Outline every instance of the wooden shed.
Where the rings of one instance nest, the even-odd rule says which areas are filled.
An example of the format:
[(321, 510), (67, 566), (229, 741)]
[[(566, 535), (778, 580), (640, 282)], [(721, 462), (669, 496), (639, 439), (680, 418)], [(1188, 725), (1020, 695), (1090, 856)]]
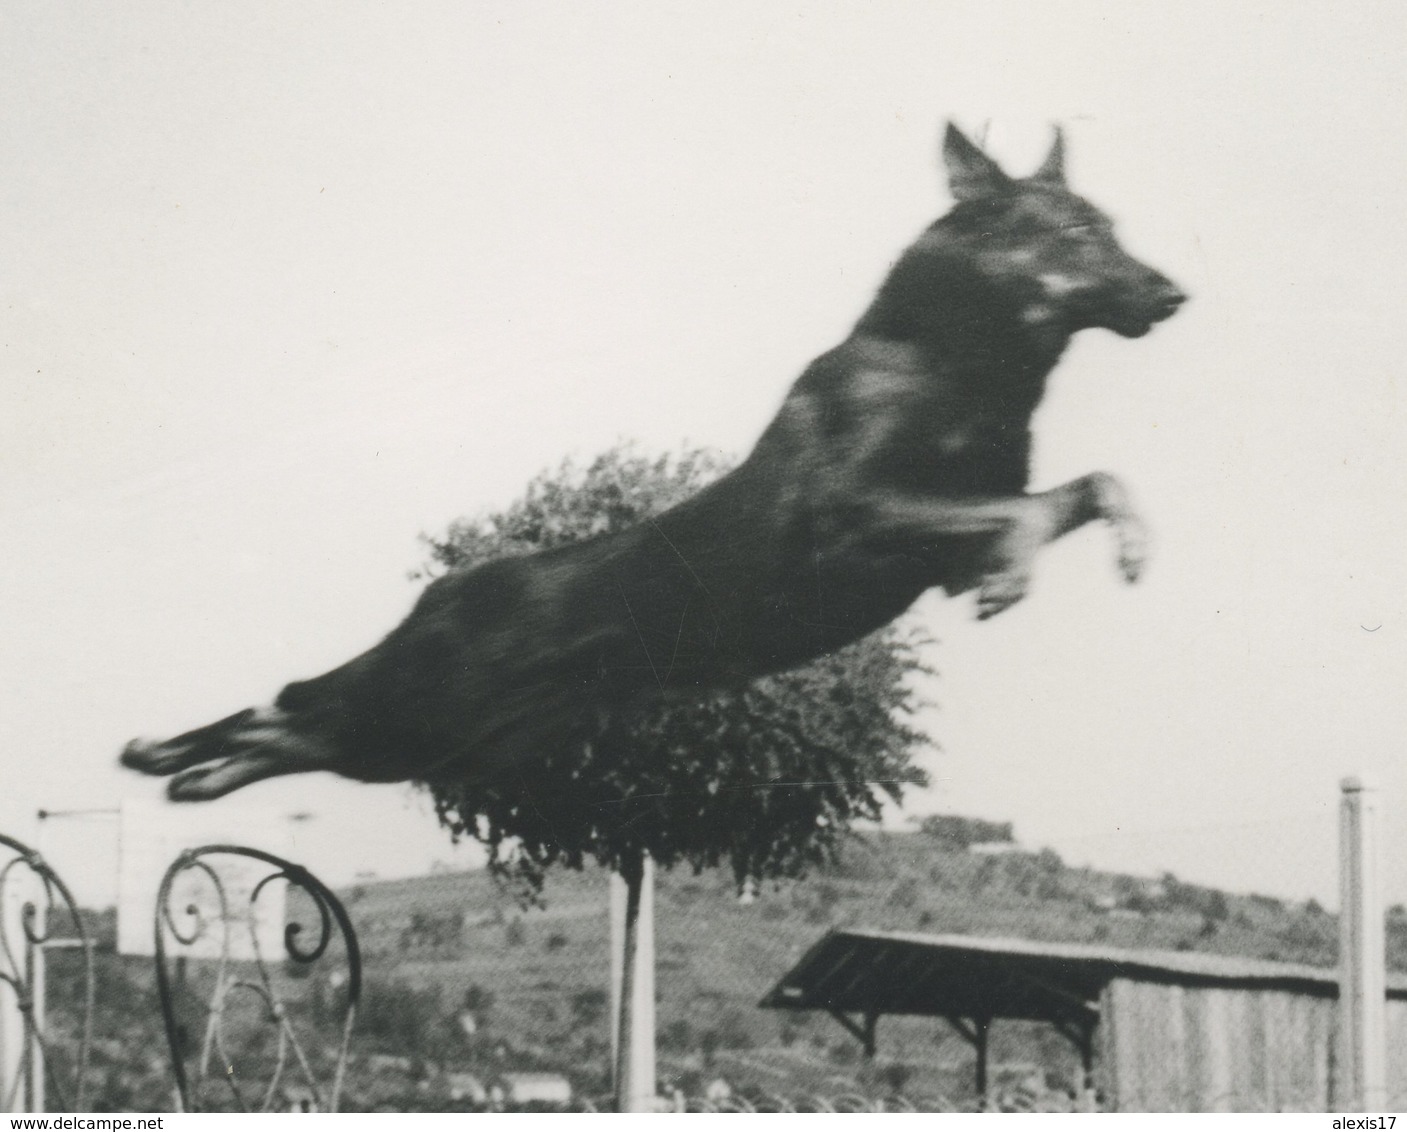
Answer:
[[(978, 1091), (985, 1094), (987, 1035), (1000, 1018), (1048, 1022), (1066, 1035), (1080, 1051), (1088, 1087), (1098, 1089), (1105, 1107), (1126, 1111), (1331, 1111), (1341, 1094), (1335, 1080), (1338, 979), (1337, 970), (1203, 953), (1150, 951), (1009, 939), (838, 929), (821, 938), (759, 1003), (764, 1008), (827, 1011), (860, 1040), (871, 1057), (876, 1049), (878, 1021), (885, 1015), (921, 1015), (945, 1019), (974, 1045)], [(1387, 994), (1389, 1106), (1407, 1104), (1407, 977), (1389, 976)]]

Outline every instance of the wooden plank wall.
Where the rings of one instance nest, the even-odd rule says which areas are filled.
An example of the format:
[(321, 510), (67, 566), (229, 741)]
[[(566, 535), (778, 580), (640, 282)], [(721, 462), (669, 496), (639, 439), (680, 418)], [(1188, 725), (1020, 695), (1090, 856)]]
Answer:
[[(1114, 979), (1103, 996), (1100, 1032), (1100, 1082), (1110, 1106), (1122, 1111), (1164, 1112), (1265, 1111), (1330, 1111), (1335, 1002), (1331, 999), (1283, 990), (1202, 988)], [(1407, 1003), (1396, 1017), (1400, 1032), (1407, 1037)], [(1407, 1064), (1399, 1064), (1400, 1080), (1407, 1081)]]
[(1407, 1000), (1389, 998), (1386, 1004), (1386, 1048), (1387, 1060), (1386, 1068), (1388, 1107), (1394, 1111), (1403, 1111), (1407, 1106)]

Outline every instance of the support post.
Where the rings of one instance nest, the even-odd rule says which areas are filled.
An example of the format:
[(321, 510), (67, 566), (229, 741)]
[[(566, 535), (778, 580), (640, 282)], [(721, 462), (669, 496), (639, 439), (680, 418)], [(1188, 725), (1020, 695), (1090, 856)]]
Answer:
[(976, 1089), (983, 1112), (989, 1108), (988, 1063), (988, 1041), (990, 1025), (990, 1018), (975, 1018), (972, 1023), (976, 1035), (975, 1048), (976, 1053), (975, 1080)]
[(611, 876), (611, 976), (613, 1083), (620, 1112), (654, 1112), (656, 1075), (655, 1032), (654, 865), (646, 855), (636, 877)]
[(1077, 1102), (1080, 1106), (1079, 1111), (1095, 1111), (1094, 1052), (1094, 1034), (1098, 1016), (1094, 1014), (1079, 1020), (1053, 1022), (1055, 1029), (1075, 1046), (1081, 1061), (1081, 1076), (1077, 1092)]
[(1093, 1027), (1086, 1027), (1083, 1031), (1080, 1045), (1081, 1067), (1081, 1080), (1079, 1094), (1080, 1111), (1091, 1112), (1097, 1111), (1097, 1095), (1094, 1072), (1093, 1039)]
[(861, 1023), (857, 1023), (840, 1011), (830, 1009), (827, 1013), (861, 1043), (863, 1055), (867, 1060), (873, 1060), (877, 1051), (877, 1040), (876, 1036), (879, 1014), (873, 1010), (863, 1012)]
[(961, 1037), (974, 1047), (976, 1057), (975, 1066), (975, 1084), (981, 1111), (987, 1111), (989, 1102), (988, 1089), (988, 1042), (990, 1026), (993, 1019), (989, 1016), (972, 1018), (970, 1026), (957, 1016), (947, 1016), (948, 1023)]
[(1339, 988), (1340, 1036), (1339, 1080), (1342, 1097), (1335, 1106), (1353, 1111), (1376, 1111), (1386, 1107), (1385, 935), (1379, 862), (1378, 792), (1353, 776), (1341, 781), (1340, 830), (1340, 984)]

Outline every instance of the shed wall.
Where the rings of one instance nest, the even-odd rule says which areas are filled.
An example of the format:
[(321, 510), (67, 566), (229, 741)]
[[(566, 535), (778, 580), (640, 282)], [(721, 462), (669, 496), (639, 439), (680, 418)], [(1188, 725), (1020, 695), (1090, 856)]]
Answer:
[(1402, 1111), (1407, 1105), (1407, 999), (1389, 998), (1386, 1004), (1386, 1042), (1388, 1107), (1395, 1111)]
[[(1116, 979), (1104, 990), (1100, 1030), (1102, 1081), (1112, 1107), (1122, 1111), (1164, 1112), (1261, 1111), (1329, 1111), (1332, 1098), (1330, 1080), (1335, 1000), (1286, 990), (1207, 988)], [(1407, 1035), (1407, 1013), (1405, 1009), (1396, 1022)]]

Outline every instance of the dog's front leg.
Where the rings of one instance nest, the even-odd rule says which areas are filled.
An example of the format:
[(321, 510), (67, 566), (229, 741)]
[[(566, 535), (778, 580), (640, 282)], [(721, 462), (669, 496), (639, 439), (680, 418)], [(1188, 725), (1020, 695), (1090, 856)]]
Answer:
[(957, 499), (892, 495), (871, 503), (866, 535), (871, 544), (920, 543), (955, 535), (988, 536), (978, 583), (978, 618), (989, 618), (1021, 600), (1028, 592), (1036, 552), (1046, 544), (1098, 518), (1111, 524), (1117, 539), (1119, 568), (1129, 583), (1139, 578), (1146, 560), (1147, 533), (1122, 484), (1108, 473), (1095, 472), (1044, 492), (1019, 496)]
[(1140, 577), (1147, 558), (1148, 539), (1146, 526), (1137, 514), (1122, 483), (1108, 473), (1095, 472), (1044, 492), (1013, 499), (1013, 518), (995, 533), (989, 552), (989, 568), (984, 569), (978, 586), (977, 609), (979, 619), (987, 619), (1023, 598), (1029, 590), (1036, 552), (1044, 545), (1094, 520), (1107, 521), (1115, 533), (1119, 570), (1130, 584)]

